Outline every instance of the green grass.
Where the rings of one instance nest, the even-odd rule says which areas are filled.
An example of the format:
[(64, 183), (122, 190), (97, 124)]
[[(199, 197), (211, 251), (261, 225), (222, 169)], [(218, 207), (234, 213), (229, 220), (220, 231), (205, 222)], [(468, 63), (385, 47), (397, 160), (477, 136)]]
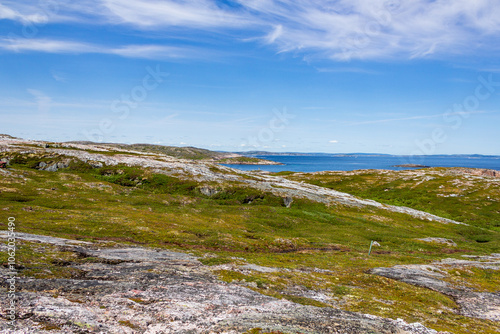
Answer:
[[(291, 208), (284, 207), (282, 199), (268, 192), (259, 191), (236, 183), (218, 184), (220, 192), (212, 197), (204, 196), (198, 189), (206, 184), (153, 172), (149, 169), (124, 166), (116, 166), (93, 169), (77, 161), (67, 169), (56, 172), (47, 172), (31, 168), (38, 157), (33, 156), (16, 162), (10, 176), (1, 175), (0, 183), (0, 229), (6, 229), (8, 216), (16, 217), (16, 231), (93, 241), (113, 241), (120, 243), (191, 251), (200, 256), (203, 263), (212, 266), (231, 263), (237, 265), (249, 263), (289, 270), (280, 272), (244, 274), (229, 270), (219, 270), (215, 273), (225, 281), (244, 284), (261, 293), (309, 305), (340, 307), (347, 310), (420, 322), (431, 328), (459, 333), (491, 333), (496, 326), (491, 322), (458, 316), (453, 311), (457, 307), (453, 300), (439, 293), (369, 274), (370, 268), (400, 264), (422, 264), (448, 257), (458, 257), (463, 254), (487, 255), (500, 249), (499, 233), (485, 220), (498, 221), (495, 201), (493, 211), (482, 210), (481, 199), (496, 196), (497, 186), (477, 183), (461, 197), (446, 197), (444, 202), (434, 205), (438, 193), (453, 193), (451, 175), (429, 181), (427, 193), (422, 190), (415, 180), (389, 179), (374, 172), (340, 178), (335, 175), (292, 175), (286, 176), (338, 189), (375, 196), (442, 211), (451, 218), (462, 217), (474, 227), (426, 221), (372, 207), (358, 208), (339, 205), (329, 206), (302, 199), (295, 199)], [(74, 258), (72, 254), (45, 245), (22, 243), (18, 251), (23, 275), (42, 278), (77, 277), (82, 273), (66, 270), (64, 263), (93, 260)], [(449, 277), (482, 291), (498, 291), (498, 273), (472, 269)], [(332, 296), (331, 304), (292, 293), (295, 285)], [(452, 239), (458, 244), (456, 248), (416, 240), (428, 236)], [(381, 243), (368, 257), (368, 249), (371, 239)], [(0, 262), (6, 262), (5, 254), (1, 254)], [(387, 194), (390, 190), (400, 195)]]
[[(442, 217), (451, 219), (494, 231), (500, 231), (500, 179), (480, 179), (458, 173), (458, 169), (431, 168), (417, 171), (377, 171), (371, 170), (350, 172), (352, 173), (333, 172), (318, 174), (296, 174), (284, 175), (293, 180), (303, 181), (313, 184), (349, 193), (363, 198), (372, 199), (383, 203), (400, 206), (405, 206), (435, 214)], [(478, 242), (490, 242), (489, 237), (477, 235)], [(423, 173), (425, 176), (415, 176), (415, 173)]]

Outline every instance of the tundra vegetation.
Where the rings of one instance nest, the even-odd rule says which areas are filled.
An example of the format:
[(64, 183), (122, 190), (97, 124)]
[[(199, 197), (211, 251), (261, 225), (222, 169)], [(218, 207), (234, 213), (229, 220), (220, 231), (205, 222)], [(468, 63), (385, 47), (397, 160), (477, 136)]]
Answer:
[[(296, 197), (287, 208), (282, 197), (274, 193), (249, 187), (244, 182), (231, 180), (227, 175), (255, 177), (252, 173), (219, 168), (216, 164), (210, 165), (210, 171), (222, 173), (225, 181), (205, 180), (156, 168), (123, 164), (99, 165), (54, 151), (37, 150), (26, 152), (31, 147), (19, 144), (24, 150), (3, 150), (0, 157), (9, 160), (9, 168), (0, 175), (0, 229), (6, 229), (9, 216), (16, 217), (16, 231), (99, 243), (106, 242), (106, 246), (132, 245), (189, 252), (211, 267), (221, 280), (246, 286), (262, 294), (307, 305), (337, 308), (411, 322), (419, 322), (432, 329), (457, 333), (496, 333), (499, 322), (460, 315), (456, 302), (450, 297), (438, 292), (372, 274), (369, 269), (398, 265), (427, 264), (446, 258), (464, 259), (463, 255), (489, 255), (500, 250), (500, 179), (468, 175), (456, 169), (427, 169), (407, 171), (370, 171), (315, 173), (277, 173), (282, 177), (326, 187), (389, 204), (407, 206), (465, 223), (451, 224), (419, 219), (403, 214), (369, 206), (359, 207), (332, 203), (327, 204)], [(81, 273), (71, 265), (94, 260), (88, 257), (83, 258), (57, 247), (20, 241), (17, 252), (20, 276), (40, 278), (78, 278)], [(448, 279), (478, 291), (499, 292), (500, 270), (474, 268), (450, 270)], [(160, 148), (137, 144), (132, 150), (152, 154), (165, 154)], [(56, 172), (40, 169), (42, 161), (48, 165), (60, 161), (70, 161)], [(233, 268), (249, 264), (278, 270), (237, 271)], [(456, 245), (420, 241), (428, 236), (451, 239)], [(104, 154), (135, 154), (122, 150), (131, 149), (116, 145), (115, 151), (98, 152)], [(198, 152), (189, 151), (184, 158), (200, 159)], [(379, 243), (368, 257), (368, 248), (372, 240)], [(0, 262), (6, 265), (7, 259), (5, 252), (0, 255)], [(262, 333), (257, 327), (251, 333)], [(328, 297), (318, 299), (314, 294)], [(74, 147), (65, 149), (86, 150)]]

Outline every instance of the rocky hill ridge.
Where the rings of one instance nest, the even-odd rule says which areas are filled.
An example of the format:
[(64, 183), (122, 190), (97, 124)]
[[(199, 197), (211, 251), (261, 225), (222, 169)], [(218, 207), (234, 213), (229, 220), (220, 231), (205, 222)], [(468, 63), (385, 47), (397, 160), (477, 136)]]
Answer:
[[(361, 199), (349, 194), (305, 183), (292, 181), (281, 177), (252, 172), (241, 171), (209, 162), (175, 158), (164, 154), (145, 154), (135, 151), (110, 151), (97, 144), (71, 144), (69, 148), (65, 147), (46, 147), (45, 143), (41, 142), (7, 138), (0, 138), (0, 150), (4, 161), (9, 161), (9, 157), (14, 153), (36, 156), (46, 156), (52, 154), (67, 157), (73, 157), (81, 161), (100, 164), (113, 165), (123, 164), (140, 167), (161, 169), (164, 173), (189, 178), (193, 178), (201, 182), (223, 182), (228, 180), (241, 182), (250, 187), (271, 192), (284, 197), (291, 197), (306, 198), (323, 203), (339, 204), (353, 206), (371, 206), (390, 211), (402, 213), (418, 218), (445, 223), (461, 224), (462, 223), (410, 208), (383, 204), (372, 200)], [(38, 167), (45, 170), (56, 171), (60, 162), (52, 162)], [(69, 162), (68, 158), (65, 163), (61, 163), (61, 167), (66, 166)]]

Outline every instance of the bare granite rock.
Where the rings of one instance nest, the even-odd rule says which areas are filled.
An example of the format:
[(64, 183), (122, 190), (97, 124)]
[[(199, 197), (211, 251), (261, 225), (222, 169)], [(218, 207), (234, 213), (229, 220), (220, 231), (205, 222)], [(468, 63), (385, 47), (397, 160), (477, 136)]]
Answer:
[(484, 176), (496, 178), (500, 177), (500, 171), (488, 169), (478, 169), (466, 168), (462, 168), (464, 169), (460, 169), (460, 172), (468, 174), (480, 176)]
[(200, 191), (203, 195), (211, 197), (219, 193), (219, 190), (213, 187), (205, 186), (199, 188)]
[(425, 242), (438, 243), (447, 244), (445, 245), (456, 247), (457, 245), (453, 240), (444, 238), (428, 237), (429, 238), (417, 239), (418, 240), (423, 241)]
[(454, 285), (444, 280), (448, 275), (446, 269), (453, 268), (480, 267), (479, 268), (494, 270), (500, 270), (500, 257), (493, 253), (490, 257), (481, 257), (478, 261), (474, 261), (451, 259), (446, 259), (436, 262), (431, 265), (400, 265), (388, 268), (376, 268), (371, 270), (371, 273), (393, 279), (410, 284), (426, 288), (445, 294), (453, 298), (460, 307), (460, 314), (471, 317), (496, 321), (500, 321), (500, 291), (492, 292), (479, 292), (467, 287), (459, 286)]
[[(20, 234), (20, 239), (51, 243), (76, 252), (81, 256), (90, 256), (98, 259), (84, 264), (72, 265), (83, 273), (79, 279), (45, 279), (17, 278), (17, 326), (15, 330), (7, 324), (5, 310), (0, 314), (0, 333), (117, 333), (143, 333), (147, 334), (160, 333), (184, 334), (193, 333), (241, 333), (258, 327), (266, 331), (280, 331), (288, 333), (347, 333), (351, 334), (362, 333), (409, 333), (434, 334), (439, 333), (417, 323), (409, 324), (400, 319), (394, 320), (329, 308), (306, 306), (262, 295), (243, 286), (221, 282), (212, 273), (210, 268), (201, 264), (195, 257), (183, 253), (142, 248), (102, 248), (89, 244), (78, 244), (66, 239)], [(1, 267), (2, 289), (5, 289), (6, 268)], [(249, 270), (261, 270), (259, 266), (248, 266)], [(2, 299), (2, 310), (6, 309), (6, 301)]]
[[(24, 233), (16, 232), (16, 238), (19, 239), (28, 241), (33, 242), (47, 243), (55, 245), (63, 246), (68, 245), (89, 245), (92, 243), (88, 242), (54, 237), (39, 235)], [(5, 239), (9, 238), (9, 231), (0, 231), (0, 238)]]
[(288, 208), (290, 208), (293, 201), (293, 198), (289, 196), (288, 196), (283, 199), (284, 203), (284, 205)]

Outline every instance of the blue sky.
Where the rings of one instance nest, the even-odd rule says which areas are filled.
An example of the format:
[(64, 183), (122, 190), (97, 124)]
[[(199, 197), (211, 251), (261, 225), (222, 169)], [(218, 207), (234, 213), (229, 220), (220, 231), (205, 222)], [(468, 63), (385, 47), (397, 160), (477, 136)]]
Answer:
[(500, 63), (500, 7), (496, 0), (349, 0), (323, 1), (243, 0), (227, 1), (205, 0), (81, 0), (43, 0), (39, 1), (1, 0), (0, 8), (0, 132), (25, 138), (60, 141), (79, 140), (132, 143), (153, 143), (182, 146), (188, 145), (217, 150), (240, 151), (256, 150), (344, 153), (352, 152), (373, 152), (399, 154), (500, 154)]

